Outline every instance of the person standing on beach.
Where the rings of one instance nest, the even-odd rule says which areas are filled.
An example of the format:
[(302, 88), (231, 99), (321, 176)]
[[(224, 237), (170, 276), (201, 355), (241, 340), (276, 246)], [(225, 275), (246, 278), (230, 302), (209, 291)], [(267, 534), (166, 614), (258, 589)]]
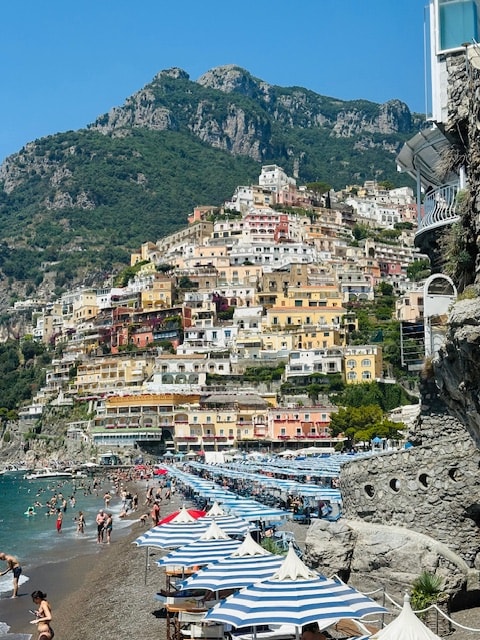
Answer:
[(97, 531), (97, 544), (103, 543), (104, 529), (106, 518), (105, 514), (103, 510), (100, 510), (97, 515), (96, 517)]
[(18, 586), (19, 578), (22, 572), (21, 566), (17, 558), (14, 556), (3, 553), (5, 552), (0, 552), (0, 560), (6, 562), (7, 566), (6, 570), (0, 573), (0, 577), (4, 575), (10, 571), (12, 571), (13, 577), (13, 589), (12, 598), (16, 598), (18, 595)]
[(158, 500), (155, 500), (155, 501), (151, 509), (150, 514), (152, 521), (152, 526), (157, 526), (160, 519), (160, 505)]
[(60, 534), (61, 532), (63, 520), (63, 514), (61, 509), (57, 509), (56, 528), (58, 533)]
[(77, 533), (82, 534), (84, 534), (85, 530), (85, 519), (84, 515), (82, 511), (79, 511), (79, 514), (77, 520)]
[(54, 636), (54, 632), (51, 626), (52, 616), (51, 608), (49, 603), (46, 599), (46, 594), (39, 590), (37, 590), (32, 593), (32, 599), (38, 608), (35, 612), (36, 618), (35, 620), (30, 621), (30, 624), (37, 624), (38, 640), (52, 640)]
[(111, 513), (107, 513), (104, 527), (106, 535), (106, 540), (107, 544), (110, 544), (111, 540), (111, 535), (113, 527), (113, 517)]

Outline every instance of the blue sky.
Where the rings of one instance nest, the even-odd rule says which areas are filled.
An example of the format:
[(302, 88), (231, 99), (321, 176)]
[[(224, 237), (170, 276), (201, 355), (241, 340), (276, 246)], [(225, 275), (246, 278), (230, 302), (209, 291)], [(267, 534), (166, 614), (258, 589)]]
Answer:
[(82, 128), (144, 86), (160, 71), (176, 66), (182, 68), (195, 80), (212, 67), (235, 63), (269, 84), (306, 87), (320, 94), (343, 99), (365, 99), (377, 102), (398, 98), (406, 102), (412, 111), (425, 112), (423, 24), (425, 0), (313, 0), (264, 2), (260, 0), (224, 1), (108, 0), (4, 0), (0, 9), (1, 98), (0, 103), (0, 161), (30, 141), (57, 132)]

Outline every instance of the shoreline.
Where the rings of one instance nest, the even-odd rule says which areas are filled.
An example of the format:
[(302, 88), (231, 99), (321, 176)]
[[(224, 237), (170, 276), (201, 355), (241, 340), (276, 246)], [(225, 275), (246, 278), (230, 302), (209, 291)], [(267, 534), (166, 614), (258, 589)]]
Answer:
[[(155, 559), (166, 553), (160, 549), (149, 549), (149, 567), (146, 573), (146, 548), (136, 547), (133, 541), (150, 528), (150, 522), (143, 526), (138, 519), (146, 509), (140, 505), (139, 510), (130, 514), (117, 529), (113, 529), (111, 545), (88, 542), (89, 549), (83, 549), (79, 555), (29, 567), (28, 572), (29, 580), (19, 586), (19, 598), (12, 599), (9, 593), (0, 598), (0, 620), (10, 627), (9, 634), (4, 638), (16, 633), (32, 634), (32, 638), (36, 638), (36, 627), (28, 623), (34, 617), (28, 612), (32, 607), (31, 592), (37, 589), (44, 591), (52, 607), (53, 618), (52, 625), (56, 637), (72, 640), (97, 640), (100, 635), (105, 633), (112, 637), (141, 637), (147, 640), (157, 640), (165, 624), (162, 613), (156, 605), (154, 595), (163, 586), (163, 571), (155, 565)], [(185, 501), (176, 493), (168, 503), (162, 503), (162, 516), (180, 508)]]

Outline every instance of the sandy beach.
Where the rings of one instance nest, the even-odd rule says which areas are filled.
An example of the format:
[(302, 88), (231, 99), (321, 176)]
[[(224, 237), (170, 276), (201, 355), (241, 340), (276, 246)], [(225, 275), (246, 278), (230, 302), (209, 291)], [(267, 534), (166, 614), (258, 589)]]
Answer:
[[(150, 522), (144, 527), (137, 518), (145, 511), (141, 510), (132, 516), (132, 528), (121, 532), (121, 537), (115, 537), (115, 529), (111, 545), (100, 545), (92, 544), (91, 553), (68, 561), (49, 564), (30, 572), (30, 580), (20, 588), (20, 597), (16, 599), (3, 598), (0, 602), (0, 619), (8, 623), (12, 633), (32, 633), (36, 639), (35, 627), (28, 622), (33, 618), (28, 611), (32, 606), (30, 594), (35, 588), (46, 592), (53, 609), (53, 626), (57, 640), (96, 640), (100, 637), (121, 639), (138, 638), (145, 640), (158, 640), (167, 636), (164, 613), (154, 598), (154, 593), (164, 586), (164, 572), (154, 562), (166, 552), (159, 549), (149, 549), (148, 569), (146, 565), (146, 549), (135, 546), (132, 542), (150, 527)], [(480, 607), (452, 613), (454, 619), (466, 626), (480, 629)], [(180, 507), (184, 502), (182, 495), (175, 495), (170, 502), (162, 504), (162, 515), (166, 515)], [(293, 524), (287, 528), (294, 530), (296, 539), (300, 546), (304, 545), (307, 526)], [(472, 640), (478, 637), (478, 633), (456, 629), (451, 636), (454, 640)]]

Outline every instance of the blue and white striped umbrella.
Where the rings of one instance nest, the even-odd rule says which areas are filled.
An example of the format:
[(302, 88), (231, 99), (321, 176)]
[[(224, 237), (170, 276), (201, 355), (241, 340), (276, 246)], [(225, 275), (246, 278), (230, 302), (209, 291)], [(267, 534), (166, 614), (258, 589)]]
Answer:
[(239, 500), (227, 501), (223, 503), (225, 507), (229, 509), (230, 512), (238, 517), (251, 521), (261, 521), (265, 522), (270, 521), (278, 521), (287, 519), (289, 517), (290, 513), (284, 510), (266, 506), (254, 500), (240, 498)]
[(241, 541), (232, 539), (213, 521), (205, 534), (203, 534), (199, 540), (172, 551), (156, 562), (160, 566), (170, 566), (189, 567), (197, 565), (202, 566), (221, 559), (232, 554), (241, 545)]
[(207, 566), (181, 583), (180, 588), (185, 589), (202, 589), (217, 591), (243, 588), (261, 580), (272, 576), (280, 567), (286, 557), (272, 554), (255, 542), (249, 532), (242, 543), (235, 552), (229, 556)]
[(191, 522), (181, 524), (175, 523), (166, 523), (153, 528), (138, 538), (134, 542), (139, 546), (144, 546), (164, 548), (177, 548), (191, 543), (199, 539), (208, 529), (213, 519), (228, 535), (244, 535), (250, 527), (250, 523), (246, 520), (233, 515), (214, 517), (207, 516), (203, 517)]
[(218, 603), (205, 615), (205, 620), (231, 625), (235, 627), (256, 626), (267, 624), (294, 624), (298, 637), (302, 626), (317, 621), (322, 629), (342, 618), (358, 619), (370, 614), (383, 613), (387, 610), (368, 597), (339, 580), (329, 579), (308, 568), (298, 557), (291, 546), (281, 568), (270, 578), (245, 588)]
[(174, 548), (191, 543), (200, 538), (203, 533), (208, 529), (208, 525), (197, 520), (191, 523), (176, 524), (168, 523), (154, 527), (134, 541), (138, 546), (143, 546), (165, 548)]

